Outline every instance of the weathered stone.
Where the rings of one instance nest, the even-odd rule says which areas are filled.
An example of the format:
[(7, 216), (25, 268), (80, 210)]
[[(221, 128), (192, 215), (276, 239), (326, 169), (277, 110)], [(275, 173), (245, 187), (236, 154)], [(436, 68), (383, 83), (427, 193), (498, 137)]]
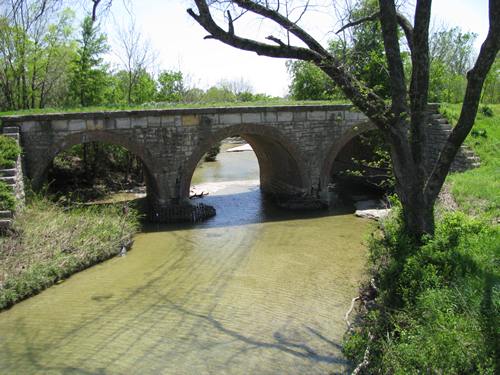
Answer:
[(200, 116), (196, 115), (184, 115), (183, 117), (182, 115), (181, 121), (183, 126), (196, 126), (200, 124)]
[(144, 128), (148, 126), (148, 118), (146, 117), (139, 117), (135, 118), (135, 117), (131, 119), (132, 128), (133, 127), (139, 127)]
[(86, 130), (86, 122), (83, 120), (70, 120), (68, 126), (68, 130), (71, 131), (81, 131)]
[(253, 123), (257, 124), (261, 122), (261, 114), (259, 113), (243, 113), (242, 116), (242, 122), (245, 123)]
[(117, 118), (116, 121), (116, 128), (119, 129), (130, 129), (131, 127), (131, 119), (129, 118)]
[(21, 124), (21, 131), (24, 132), (36, 131), (38, 127), (39, 127), (37, 122), (33, 121), (28, 121)]
[(219, 117), (220, 124), (225, 124), (229, 125), (234, 124), (239, 124), (242, 122), (241, 118), (241, 114), (235, 114), (232, 113), (228, 114), (220, 114)]
[[(240, 135), (251, 143), (259, 159), (261, 175), (260, 184), (263, 191), (278, 197), (303, 196), (309, 198), (325, 197), (333, 164), (343, 146), (356, 135), (375, 128), (364, 115), (352, 111), (350, 106), (309, 106), (250, 108), (209, 108), (162, 110), (104, 112), (80, 114), (33, 115), (21, 117), (4, 117), (2, 122), (21, 129), (24, 158), (26, 162), (26, 173), (35, 187), (42, 185), (44, 172), (51, 161), (53, 150), (65, 149), (70, 145), (86, 142), (102, 142), (119, 144), (130, 150), (143, 161), (148, 177), (149, 197), (157, 203), (161, 201), (163, 205), (185, 201), (188, 197), (191, 174), (204, 153), (217, 141), (231, 136)], [(449, 129), (449, 124), (427, 127), (429, 139), (426, 164), (436, 159), (446, 139)], [(479, 163), (475, 156), (461, 150), (452, 168), (463, 168)], [(8, 173), (1, 177), (9, 177)]]
[(321, 121), (326, 119), (326, 111), (312, 111), (307, 113), (307, 119), (312, 121), (319, 120)]
[(86, 126), (87, 130), (93, 131), (98, 130), (103, 130), (104, 128), (104, 120), (102, 119), (92, 119), (86, 121)]
[(289, 122), (293, 121), (293, 112), (278, 112), (277, 115), (277, 121), (280, 122)]

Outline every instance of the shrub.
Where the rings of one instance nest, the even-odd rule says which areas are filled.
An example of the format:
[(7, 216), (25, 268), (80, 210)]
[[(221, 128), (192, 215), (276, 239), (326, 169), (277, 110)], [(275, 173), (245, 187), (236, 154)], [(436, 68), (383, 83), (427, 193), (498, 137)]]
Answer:
[(15, 207), (15, 199), (10, 188), (4, 182), (0, 181), (0, 210), (13, 210)]
[(480, 112), (486, 117), (493, 117), (494, 114), (492, 108), (486, 105), (485, 105), (480, 108)]
[[(400, 217), (394, 217), (384, 225), (382, 236), (372, 238), (370, 242), (371, 260), (379, 290), (376, 309), (366, 312), (356, 332), (346, 339), (345, 354), (355, 362), (360, 362), (367, 344), (371, 346), (370, 364), (367, 373), (395, 373), (402, 374), (425, 373), (462, 374), (493, 374), (499, 370), (497, 361), (499, 336), (500, 296), (498, 289), (500, 278), (500, 229), (470, 218), (462, 214), (456, 213), (444, 217), (437, 225), (435, 235), (419, 247), (411, 244), (402, 229)], [(368, 344), (368, 331), (376, 338)]]
[(15, 140), (11, 138), (0, 135), (0, 168), (11, 168), (15, 165), (17, 158), (21, 151), (19, 146)]

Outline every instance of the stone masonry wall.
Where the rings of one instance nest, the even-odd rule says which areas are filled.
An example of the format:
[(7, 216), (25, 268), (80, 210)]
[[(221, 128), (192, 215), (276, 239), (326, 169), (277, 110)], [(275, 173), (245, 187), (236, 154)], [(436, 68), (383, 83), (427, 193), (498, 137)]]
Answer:
[[(10, 116), (1, 118), (5, 126), (19, 126), (26, 165), (25, 173), (35, 188), (44, 182), (44, 175), (53, 158), (60, 152), (77, 144), (96, 141), (121, 145), (139, 157), (144, 163), (148, 184), (148, 197), (156, 208), (183, 204), (188, 200), (191, 177), (199, 161), (213, 144), (231, 136), (239, 135), (250, 143), (259, 161), (262, 189), (269, 193), (279, 195), (303, 195), (313, 197), (323, 196), (330, 178), (331, 166), (343, 146), (353, 137), (374, 127), (363, 114), (357, 111), (350, 105), (251, 107), (211, 108), (50, 114), (26, 116)], [(429, 161), (436, 157), (448, 130), (437, 116), (437, 107), (430, 105), (431, 122), (428, 128), (428, 136), (433, 142), (428, 151)], [(460, 155), (457, 164), (462, 163)]]

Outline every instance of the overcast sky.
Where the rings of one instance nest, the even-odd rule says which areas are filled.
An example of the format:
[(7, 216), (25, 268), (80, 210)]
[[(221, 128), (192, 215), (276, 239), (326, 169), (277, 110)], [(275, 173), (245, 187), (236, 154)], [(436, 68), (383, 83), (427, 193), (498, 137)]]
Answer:
[[(255, 92), (261, 92), (276, 96), (287, 95), (289, 78), (285, 65), (285, 60), (257, 56), (255, 53), (240, 51), (213, 40), (203, 40), (206, 32), (190, 18), (186, 11), (190, 4), (189, 0), (146, 0), (132, 2), (137, 25), (157, 53), (158, 69), (167, 69), (180, 70), (191, 78), (192, 84), (205, 89), (223, 80), (238, 80), (242, 78), (251, 84)], [(488, 27), (487, 0), (433, 0), (433, 23), (437, 25), (458, 26), (464, 31), (472, 31), (479, 35), (475, 45), (479, 47), (486, 35)], [(335, 35), (331, 32), (339, 26), (333, 12), (324, 10), (327, 8), (319, 7), (302, 19), (302, 26), (324, 44)], [(128, 18), (123, 6), (122, 0), (114, 0), (111, 14), (105, 20), (105, 28), (110, 38), (110, 42), (113, 47), (113, 35), (118, 24), (126, 22)], [(261, 38), (275, 32), (258, 20), (242, 20), (235, 24), (236, 33), (248, 36), (257, 34)], [(325, 6), (334, 0), (321, 0)]]

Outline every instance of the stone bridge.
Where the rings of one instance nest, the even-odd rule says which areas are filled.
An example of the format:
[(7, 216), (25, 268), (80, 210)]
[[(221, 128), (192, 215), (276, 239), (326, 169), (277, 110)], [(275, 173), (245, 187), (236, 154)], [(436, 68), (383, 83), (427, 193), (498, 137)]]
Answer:
[[(35, 189), (44, 183), (47, 170), (56, 155), (74, 145), (98, 141), (122, 146), (143, 160), (149, 200), (157, 211), (188, 201), (192, 175), (199, 161), (212, 145), (228, 137), (237, 135), (243, 138), (253, 147), (259, 163), (261, 188), (264, 192), (280, 196), (291, 196), (298, 195), (326, 199), (326, 192), (335, 158), (342, 149), (353, 137), (374, 127), (365, 116), (350, 105), (308, 105), (300, 106), (240, 107), (96, 112), (88, 113), (67, 113), (15, 116), (2, 117), (3, 126), (19, 127), (24, 156), (25, 174)], [(446, 137), (446, 130), (438, 123), (430, 128)], [(438, 110), (435, 105), (431, 110)]]

